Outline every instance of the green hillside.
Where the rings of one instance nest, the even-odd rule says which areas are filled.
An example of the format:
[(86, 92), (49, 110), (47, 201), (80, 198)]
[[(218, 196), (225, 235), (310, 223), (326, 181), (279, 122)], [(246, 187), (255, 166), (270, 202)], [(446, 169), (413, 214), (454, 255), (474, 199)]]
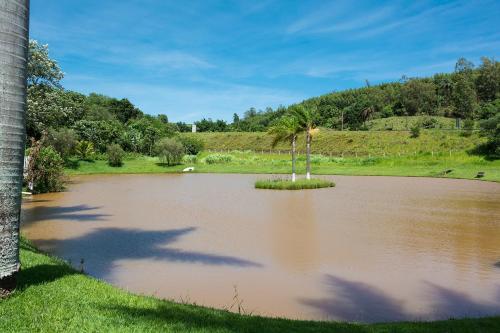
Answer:
[[(313, 139), (312, 148), (313, 153), (336, 156), (353, 156), (358, 155), (362, 156), (407, 155), (418, 153), (446, 153), (470, 150), (485, 140), (476, 133), (466, 137), (459, 131), (423, 130), (418, 138), (411, 138), (409, 131), (335, 131), (327, 129), (321, 129)], [(271, 145), (272, 140), (271, 136), (264, 132), (207, 132), (209, 133), (180, 134), (184, 136), (192, 136), (202, 139), (205, 144), (205, 148), (209, 150), (251, 150), (259, 152), (272, 150), (276, 151), (280, 150), (284, 152), (290, 150), (290, 146), (285, 143), (281, 143), (273, 149)], [(298, 150), (304, 153), (305, 147), (304, 137), (300, 137), (298, 144)]]

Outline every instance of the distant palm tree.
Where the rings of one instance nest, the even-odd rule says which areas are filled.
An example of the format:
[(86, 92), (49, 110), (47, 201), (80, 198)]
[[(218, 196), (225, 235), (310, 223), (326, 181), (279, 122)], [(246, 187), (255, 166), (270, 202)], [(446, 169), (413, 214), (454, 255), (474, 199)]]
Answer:
[(310, 157), (311, 148), (311, 144), (313, 136), (318, 132), (315, 121), (315, 115), (316, 109), (309, 107), (307, 108), (301, 105), (297, 105), (290, 108), (290, 113), (294, 119), (296, 118), (299, 124), (301, 131), (305, 133), (306, 137), (306, 179), (310, 180), (311, 176)]
[(299, 124), (298, 119), (289, 115), (285, 115), (274, 125), (269, 128), (268, 133), (273, 136), (272, 146), (274, 147), (280, 142), (290, 142), (292, 149), (292, 182), (295, 182), (296, 178), (296, 141), (298, 136), (301, 131)]
[(0, 297), (7, 295), (16, 287), (16, 276), (20, 266), (19, 261), (19, 229), (21, 202), (21, 192), (23, 177), (23, 168), (26, 131), (25, 124), (26, 100), (26, 77), (28, 54), (29, 0), (0, 0), (0, 140)]

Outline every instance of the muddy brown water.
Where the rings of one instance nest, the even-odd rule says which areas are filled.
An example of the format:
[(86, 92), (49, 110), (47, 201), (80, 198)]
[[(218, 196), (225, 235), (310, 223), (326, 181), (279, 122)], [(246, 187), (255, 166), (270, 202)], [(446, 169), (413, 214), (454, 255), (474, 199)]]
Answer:
[(274, 191), (253, 189), (254, 180), (267, 176), (246, 175), (191, 174), (187, 175), (141, 175), (87, 176), (74, 179), (67, 192), (36, 196), (24, 201), (22, 231), (42, 249), (66, 259), (79, 268), (82, 257), (87, 273), (133, 292), (231, 310), (255, 314), (306, 319), (322, 319), (369, 322), (408, 320), (427, 320), (500, 314), (500, 184), (465, 180), (387, 177), (331, 177), (337, 182), (337, 188), (303, 191)]

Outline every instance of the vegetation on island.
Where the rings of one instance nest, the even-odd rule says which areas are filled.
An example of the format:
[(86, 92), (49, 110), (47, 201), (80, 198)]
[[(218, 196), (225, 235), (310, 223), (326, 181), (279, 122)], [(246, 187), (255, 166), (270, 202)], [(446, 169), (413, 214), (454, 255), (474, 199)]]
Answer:
[(331, 187), (335, 187), (335, 183), (329, 180), (322, 179), (318, 178), (310, 179), (301, 179), (294, 181), (289, 180), (291, 179), (282, 179), (279, 178), (275, 179), (258, 180), (255, 184), (255, 188), (260, 189), (285, 190), (315, 189)]

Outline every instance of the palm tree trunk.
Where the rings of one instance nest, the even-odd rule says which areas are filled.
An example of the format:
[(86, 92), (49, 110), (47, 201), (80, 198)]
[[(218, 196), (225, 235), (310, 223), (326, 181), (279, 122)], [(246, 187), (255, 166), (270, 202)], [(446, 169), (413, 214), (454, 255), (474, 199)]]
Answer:
[(310, 170), (311, 172), (310, 163), (310, 154), (311, 138), (311, 134), (309, 128), (306, 133), (306, 179), (309, 180), (311, 179), (311, 175)]
[(292, 182), (295, 182), (296, 180), (296, 138), (295, 136), (292, 140)]
[(26, 80), (26, 74), (28, 55), (29, 0), (0, 0), (0, 297), (6, 295), (16, 287), (16, 276), (20, 266), (19, 261), (19, 229), (21, 205), (21, 191), (22, 185), (25, 142)]

